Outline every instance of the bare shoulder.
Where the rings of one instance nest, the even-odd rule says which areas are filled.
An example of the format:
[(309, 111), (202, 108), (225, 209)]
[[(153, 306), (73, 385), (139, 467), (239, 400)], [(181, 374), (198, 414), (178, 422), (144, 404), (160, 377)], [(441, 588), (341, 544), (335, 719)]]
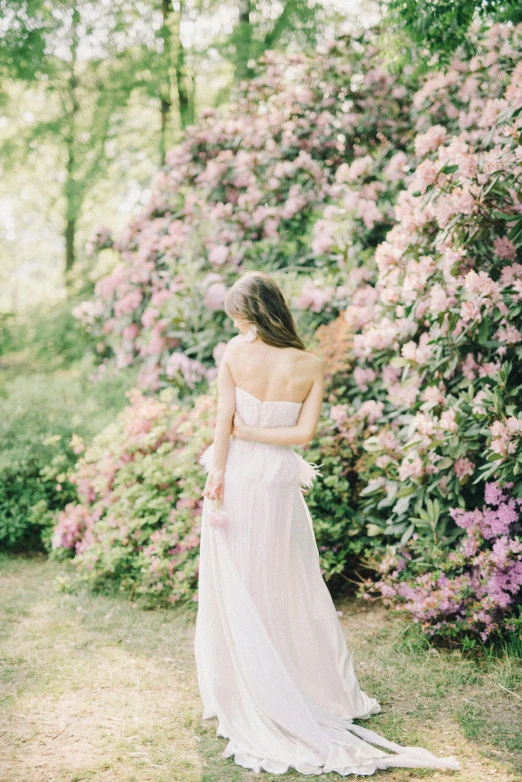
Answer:
[(320, 357), (315, 354), (308, 351), (299, 351), (301, 354), (301, 361), (303, 366), (306, 367), (309, 372), (318, 375), (323, 372), (324, 360)]
[(223, 355), (223, 359), (229, 360), (235, 356), (239, 352), (240, 348), (244, 341), (241, 339), (241, 335), (238, 334), (230, 339), (227, 343)]

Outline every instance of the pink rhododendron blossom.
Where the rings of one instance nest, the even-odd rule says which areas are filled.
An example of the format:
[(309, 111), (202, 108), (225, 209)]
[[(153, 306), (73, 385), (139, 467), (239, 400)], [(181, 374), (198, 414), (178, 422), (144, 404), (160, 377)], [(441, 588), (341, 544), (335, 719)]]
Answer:
[(127, 273), (125, 269), (122, 265), (118, 265), (112, 274), (99, 280), (96, 284), (95, 289), (95, 293), (103, 299), (107, 299), (114, 295), (116, 289), (126, 281), (127, 277)]
[(348, 415), (347, 411), (346, 406), (340, 405), (335, 405), (330, 408), (330, 417), (335, 423), (340, 428), (348, 419)]
[(229, 248), (223, 245), (217, 245), (212, 247), (209, 253), (209, 261), (212, 265), (219, 266), (225, 263), (228, 258), (229, 254)]
[(227, 291), (225, 284), (220, 282), (216, 282), (209, 285), (205, 292), (204, 299), (204, 306), (212, 310), (222, 309)]
[(114, 306), (114, 310), (116, 317), (120, 317), (123, 315), (131, 313), (138, 308), (141, 303), (143, 296), (142, 292), (136, 289), (130, 291), (121, 298), (115, 301)]
[(429, 386), (422, 392), (421, 397), (423, 402), (430, 406), (443, 405), (446, 403), (446, 398), (441, 389), (436, 386)]
[(509, 286), (516, 286), (516, 284), (522, 282), (522, 264), (514, 263), (508, 266), (504, 266), (501, 272), (501, 285), (506, 287)]
[(479, 305), (474, 301), (465, 301), (461, 303), (460, 312), (460, 317), (464, 323), (468, 323), (477, 320), (481, 318), (481, 311)]
[(160, 355), (166, 347), (166, 341), (162, 334), (162, 332), (165, 326), (165, 322), (159, 320), (154, 326), (150, 334), (148, 343), (142, 347), (141, 351), (142, 355)]
[(420, 478), (424, 473), (424, 469), (422, 461), (417, 455), (413, 457), (409, 456), (404, 459), (399, 468), (399, 477), (400, 481), (404, 481), (408, 479), (412, 479), (414, 480)]
[(338, 227), (337, 223), (327, 220), (322, 219), (317, 221), (314, 226), (312, 246), (312, 250), (315, 255), (322, 255), (331, 250), (335, 245), (335, 235)]
[(152, 308), (147, 308), (142, 314), (141, 319), (142, 325), (146, 328), (151, 328), (157, 320), (159, 315), (159, 310)]
[(401, 151), (395, 154), (390, 160), (384, 169), (384, 174), (390, 181), (395, 182), (403, 178), (408, 159), (407, 155)]
[(501, 259), (512, 261), (516, 260), (516, 250), (515, 246), (511, 240), (504, 236), (505, 237), (496, 237), (493, 242), (495, 254)]
[(475, 379), (477, 372), (478, 365), (473, 355), (470, 352), (466, 357), (462, 364), (461, 370), (465, 378), (471, 381)]
[(437, 150), (440, 145), (443, 144), (447, 136), (447, 131), (442, 125), (435, 125), (430, 127), (426, 133), (418, 135), (415, 140), (415, 152), (418, 157), (423, 157), (430, 152)]
[(367, 418), (369, 423), (372, 423), (382, 416), (384, 406), (382, 402), (377, 402), (370, 400), (363, 403), (360, 407), (357, 412), (357, 416), (360, 418)]
[(440, 427), (444, 430), (455, 432), (458, 431), (458, 425), (456, 421), (455, 415), (455, 410), (453, 409), (442, 412), (440, 419)]
[(415, 188), (420, 191), (421, 195), (425, 193), (428, 186), (435, 184), (439, 175), (440, 165), (429, 159), (426, 159), (419, 165), (415, 171), (414, 178)]
[(353, 377), (355, 382), (362, 391), (368, 390), (369, 385), (376, 379), (377, 373), (371, 368), (364, 368), (359, 366), (354, 368)]
[(388, 401), (396, 407), (411, 407), (415, 404), (418, 394), (418, 386), (415, 384), (402, 385), (397, 383), (395, 384), (391, 384), (388, 389)]
[(461, 188), (456, 188), (451, 195), (452, 212), (456, 214), (465, 214), (470, 215), (475, 210), (476, 206), (475, 200), (472, 194), (468, 190)]
[(173, 352), (167, 361), (165, 368), (166, 376), (172, 379), (180, 372), (189, 388), (194, 388), (196, 383), (205, 378), (205, 367), (198, 361), (192, 359), (185, 354), (180, 352)]
[(132, 323), (123, 330), (122, 334), (124, 339), (132, 341), (137, 337), (139, 333), (139, 329), (136, 323)]
[(174, 293), (173, 289), (160, 289), (162, 290), (157, 290), (152, 293), (150, 302), (152, 306), (157, 307), (161, 307), (164, 303), (168, 301), (173, 297)]
[(371, 230), (378, 221), (382, 220), (383, 216), (381, 212), (373, 200), (361, 198), (358, 201), (357, 212), (357, 216), (362, 219), (367, 229)]
[(68, 504), (58, 517), (58, 522), (53, 532), (51, 543), (53, 549), (61, 548), (68, 549), (76, 549), (80, 545), (91, 525), (90, 515), (86, 508), (80, 505)]
[(430, 305), (429, 305), (431, 312), (436, 313), (443, 312), (455, 304), (455, 296), (449, 296), (446, 290), (437, 282), (431, 289), (430, 294)]
[(458, 479), (461, 480), (467, 476), (472, 476), (474, 472), (475, 465), (472, 461), (465, 457), (463, 457), (455, 461), (453, 468)]
[(296, 302), (297, 306), (301, 309), (309, 309), (313, 312), (321, 312), (325, 306), (332, 298), (335, 292), (334, 286), (328, 286), (324, 287), (318, 282), (308, 279), (303, 287), (300, 297)]
[(345, 173), (346, 181), (355, 181), (368, 173), (373, 163), (373, 159), (369, 154), (360, 158), (356, 158)]
[(496, 331), (494, 335), (494, 339), (502, 343), (510, 344), (516, 344), (522, 341), (522, 333), (514, 326), (510, 324), (505, 324), (507, 325), (501, 327)]

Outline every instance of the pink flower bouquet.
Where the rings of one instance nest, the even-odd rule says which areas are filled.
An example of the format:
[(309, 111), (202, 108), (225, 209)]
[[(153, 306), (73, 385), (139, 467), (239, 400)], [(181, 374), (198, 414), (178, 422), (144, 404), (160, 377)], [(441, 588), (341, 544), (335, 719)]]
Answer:
[(225, 511), (221, 507), (220, 501), (216, 499), (216, 506), (212, 508), (208, 516), (208, 522), (209, 526), (215, 529), (224, 528), (228, 523), (228, 517)]

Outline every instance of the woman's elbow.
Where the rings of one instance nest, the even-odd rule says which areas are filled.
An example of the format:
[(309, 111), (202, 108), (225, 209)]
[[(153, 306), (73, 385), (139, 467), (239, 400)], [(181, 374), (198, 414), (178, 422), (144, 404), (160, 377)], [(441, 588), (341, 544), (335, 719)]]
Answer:
[(296, 442), (296, 445), (305, 446), (309, 444), (315, 436), (315, 431), (305, 430), (298, 434), (298, 442)]

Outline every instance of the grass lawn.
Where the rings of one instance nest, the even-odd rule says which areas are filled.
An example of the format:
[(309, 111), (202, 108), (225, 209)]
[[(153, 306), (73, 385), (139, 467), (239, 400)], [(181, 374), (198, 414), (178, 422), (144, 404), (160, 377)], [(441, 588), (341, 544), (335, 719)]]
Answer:
[[(201, 725), (201, 710), (193, 657), (194, 615), (180, 610), (146, 610), (122, 597), (93, 595), (77, 584), (73, 570), (44, 559), (0, 559), (0, 669), (1, 673), (0, 776), (1, 782), (242, 782), (263, 778), (294, 780), (306, 778), (289, 772), (282, 777), (248, 772), (220, 756), (227, 740), (215, 737), (216, 719)], [(461, 772), (404, 769), (379, 772), (371, 778), (391, 782), (420, 780), (473, 782), (522, 780), (522, 661), (512, 657), (478, 663), (459, 655), (433, 651), (405, 631), (406, 626), (377, 607), (346, 599), (338, 607), (363, 689), (380, 700), (384, 711), (362, 724), (404, 745), (419, 744), (440, 755), (453, 754), (461, 760)]]

